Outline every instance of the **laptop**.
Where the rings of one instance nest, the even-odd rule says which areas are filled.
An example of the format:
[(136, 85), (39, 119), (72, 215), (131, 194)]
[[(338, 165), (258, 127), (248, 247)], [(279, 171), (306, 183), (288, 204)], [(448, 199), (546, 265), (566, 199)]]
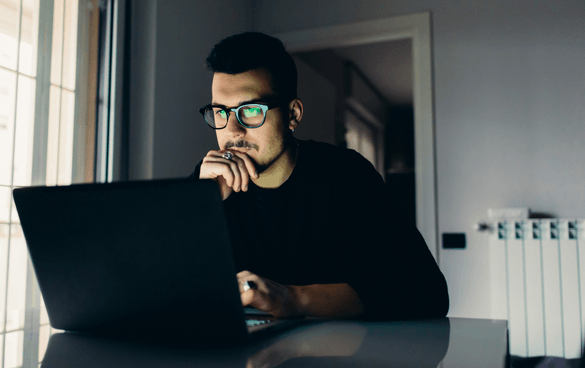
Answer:
[(218, 186), (211, 180), (197, 180), (174, 179), (100, 184), (78, 184), (67, 186), (18, 188), (12, 191), (34, 269), (52, 327), (61, 330), (152, 340), (222, 344), (241, 343), (255, 336), (284, 327), (299, 320), (277, 319), (258, 311), (248, 316), (242, 308), (226, 217)]

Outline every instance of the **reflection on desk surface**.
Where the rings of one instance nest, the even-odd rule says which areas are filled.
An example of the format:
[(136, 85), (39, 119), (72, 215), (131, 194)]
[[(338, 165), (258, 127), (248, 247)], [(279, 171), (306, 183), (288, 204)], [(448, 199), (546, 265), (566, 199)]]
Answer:
[(285, 333), (235, 348), (179, 349), (119, 341), (103, 338), (70, 333), (61, 333), (52, 336), (41, 367), (82, 367), (86, 368), (101, 367), (192, 367), (195, 362), (197, 366), (212, 367), (316, 367), (397, 366), (436, 367), (444, 357), (449, 347), (450, 324), (447, 318), (430, 322), (370, 323), (345, 321), (313, 321)]
[(446, 318), (428, 323), (400, 323), (368, 324), (353, 322), (327, 322), (292, 334), (262, 349), (249, 357), (247, 368), (268, 367), (356, 367), (360, 366), (375, 367), (437, 367), (446, 354), (449, 345), (450, 321)]
[(110, 367), (211, 367), (345, 367), (389, 367), (438, 367), (444, 368), (467, 366), (480, 367), (504, 367), (507, 353), (507, 321), (451, 318), (433, 320), (385, 322), (343, 321), (311, 319), (295, 327), (277, 334), (272, 334), (237, 347), (220, 347), (212, 348), (197, 346), (186, 348), (161, 346), (156, 343), (141, 343), (73, 333), (62, 332), (52, 335), (48, 343), (32, 331), (21, 331), (20, 347), (9, 348), (8, 333), (4, 333), (7, 345), (2, 358), (10, 367), (9, 361), (19, 361), (18, 367), (38, 367), (40, 359), (42, 368), (59, 367), (75, 368)]

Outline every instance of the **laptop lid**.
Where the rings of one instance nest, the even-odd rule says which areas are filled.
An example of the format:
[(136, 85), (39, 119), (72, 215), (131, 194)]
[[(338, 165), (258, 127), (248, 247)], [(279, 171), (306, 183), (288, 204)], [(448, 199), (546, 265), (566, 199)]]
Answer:
[(244, 340), (247, 334), (223, 206), (217, 185), (211, 180), (196, 181), (178, 179), (100, 184), (84, 184), (56, 187), (32, 187), (15, 189), (13, 194), (32, 262), (52, 326), (57, 329), (179, 341), (219, 341), (223, 343)]

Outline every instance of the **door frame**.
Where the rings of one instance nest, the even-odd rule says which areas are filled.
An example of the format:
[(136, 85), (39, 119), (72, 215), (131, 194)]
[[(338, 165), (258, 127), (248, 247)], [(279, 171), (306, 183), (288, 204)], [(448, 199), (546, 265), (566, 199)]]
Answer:
[(375, 20), (328, 26), (273, 34), (283, 42), (291, 53), (302, 52), (406, 39), (412, 39), (414, 122), (415, 142), (416, 224), (435, 259), (439, 263), (438, 250), (438, 233), (435, 132), (432, 64), (431, 20), (430, 12), (392, 17)]

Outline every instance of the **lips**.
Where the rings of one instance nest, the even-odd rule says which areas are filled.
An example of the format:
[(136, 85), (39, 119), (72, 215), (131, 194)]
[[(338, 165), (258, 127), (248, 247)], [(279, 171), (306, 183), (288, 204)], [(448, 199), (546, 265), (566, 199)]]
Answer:
[(228, 150), (240, 152), (245, 152), (251, 150), (248, 148), (232, 147), (231, 147), (227, 149), (230, 149)]

